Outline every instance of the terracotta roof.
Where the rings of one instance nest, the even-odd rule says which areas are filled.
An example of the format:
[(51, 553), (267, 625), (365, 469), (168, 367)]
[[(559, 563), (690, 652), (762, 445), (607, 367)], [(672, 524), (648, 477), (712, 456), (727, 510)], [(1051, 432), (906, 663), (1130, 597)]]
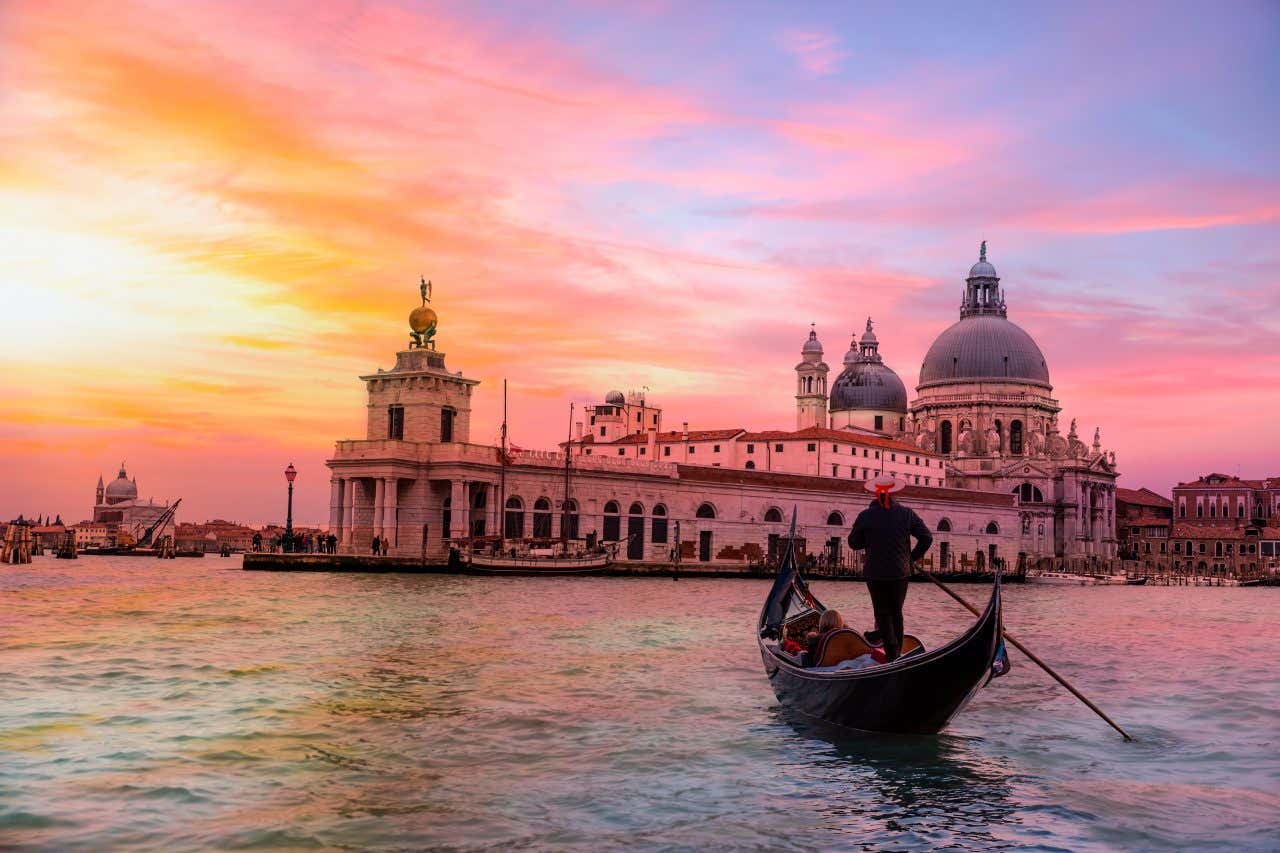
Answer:
[[(870, 502), (873, 496), (865, 490), (863, 480), (826, 477), (756, 470), (677, 464), (678, 478), (682, 480), (746, 486), (757, 485), (857, 495)], [(905, 498), (917, 497), (923, 499), (954, 501), (966, 503), (1005, 507), (1014, 507), (1014, 495), (941, 487), (931, 487), (908, 485), (900, 494)]]
[(846, 430), (831, 429), (816, 426), (794, 431), (773, 430), (744, 433), (742, 440), (774, 441), (815, 439), (855, 443), (935, 457), (940, 455), (925, 451), (911, 444), (880, 436)]
[[(1180, 483), (1174, 488), (1235, 489), (1243, 488), (1254, 489), (1264, 489), (1280, 487), (1280, 478), (1272, 477), (1258, 480), (1242, 479), (1233, 475), (1226, 475), (1214, 472), (1203, 476), (1194, 481)], [(1209, 478), (1219, 479), (1223, 482), (1213, 483), (1207, 482)]]
[(1173, 504), (1171, 500), (1160, 495), (1144, 487), (1136, 490), (1117, 487), (1115, 493), (1116, 500), (1127, 504), (1151, 506), (1163, 508), (1172, 508)]

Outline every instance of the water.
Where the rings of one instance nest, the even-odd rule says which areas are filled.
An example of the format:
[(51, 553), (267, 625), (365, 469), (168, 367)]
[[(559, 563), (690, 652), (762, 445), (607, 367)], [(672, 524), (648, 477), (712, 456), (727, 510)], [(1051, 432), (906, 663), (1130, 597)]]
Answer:
[[(90, 557), (0, 569), (0, 847), (193, 849), (632, 848), (903, 849), (1280, 849), (1280, 632), (1275, 621), (1280, 589), (1010, 587), (1006, 623), (1137, 736), (1129, 745), (1011, 649), (1015, 669), (980, 694), (943, 737), (858, 738), (814, 730), (780, 711), (763, 673), (751, 632), (767, 583), (747, 580), (543, 579), (242, 573), (238, 559), (170, 560)], [(908, 627), (934, 645), (961, 630), (971, 617), (933, 588), (913, 584), (907, 606)], [(814, 583), (825, 602), (869, 621), (869, 604), (859, 584)], [(975, 602), (984, 599), (985, 587), (958, 587)]]

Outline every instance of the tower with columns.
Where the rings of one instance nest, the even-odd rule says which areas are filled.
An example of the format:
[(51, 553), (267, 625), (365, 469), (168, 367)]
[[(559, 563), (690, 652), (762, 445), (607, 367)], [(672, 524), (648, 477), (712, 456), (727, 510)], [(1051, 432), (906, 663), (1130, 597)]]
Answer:
[[(428, 307), (430, 286), (423, 282), (423, 304), (410, 314), (411, 339), (408, 347), (396, 353), (395, 367), (360, 377), (367, 393), (367, 424), (365, 440), (339, 442), (335, 457), (328, 462), (331, 472), (330, 526), (346, 551), (370, 550), (373, 537), (385, 538), (393, 552), (402, 554), (421, 547), (427, 538), (447, 538), (453, 531), (431, 530), (424, 522), (429, 504), (449, 506), (449, 499), (464, 485), (461, 479), (434, 484), (422, 478), (422, 464), (445, 455), (466, 456), (469, 448), (472, 390), (480, 382), (446, 368), (445, 353), (435, 348), (436, 313)], [(469, 495), (458, 495), (459, 505), (469, 506)], [(461, 510), (453, 514), (464, 525), (467, 513)]]
[(795, 368), (797, 376), (797, 429), (827, 426), (827, 376), (830, 368), (823, 360), (823, 347), (816, 335), (816, 330), (811, 326), (811, 331), (801, 350), (802, 360)]

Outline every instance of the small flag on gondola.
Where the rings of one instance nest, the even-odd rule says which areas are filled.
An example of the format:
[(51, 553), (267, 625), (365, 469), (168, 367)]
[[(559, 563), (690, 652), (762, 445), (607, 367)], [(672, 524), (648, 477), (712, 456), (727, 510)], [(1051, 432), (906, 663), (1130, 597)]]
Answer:
[(1007, 673), (1011, 669), (1011, 664), (1007, 652), (1005, 642), (1002, 635), (995, 656), (991, 666), (991, 673), (987, 683), (992, 679), (999, 677)]

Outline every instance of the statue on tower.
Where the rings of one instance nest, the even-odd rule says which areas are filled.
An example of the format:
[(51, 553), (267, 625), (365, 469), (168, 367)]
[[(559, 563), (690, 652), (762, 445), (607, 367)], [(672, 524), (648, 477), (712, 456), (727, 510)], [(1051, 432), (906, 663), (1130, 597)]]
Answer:
[(436, 333), (438, 317), (435, 311), (427, 305), (431, 300), (432, 283), (420, 275), (420, 295), (422, 303), (419, 307), (414, 309), (409, 316), (410, 334), (410, 348), (418, 348), (435, 349), (435, 345), (432, 339)]
[(980, 247), (980, 254), (979, 261), (984, 263), (987, 259), (986, 254), (987, 248), (987, 244), (985, 240), (982, 240)]

